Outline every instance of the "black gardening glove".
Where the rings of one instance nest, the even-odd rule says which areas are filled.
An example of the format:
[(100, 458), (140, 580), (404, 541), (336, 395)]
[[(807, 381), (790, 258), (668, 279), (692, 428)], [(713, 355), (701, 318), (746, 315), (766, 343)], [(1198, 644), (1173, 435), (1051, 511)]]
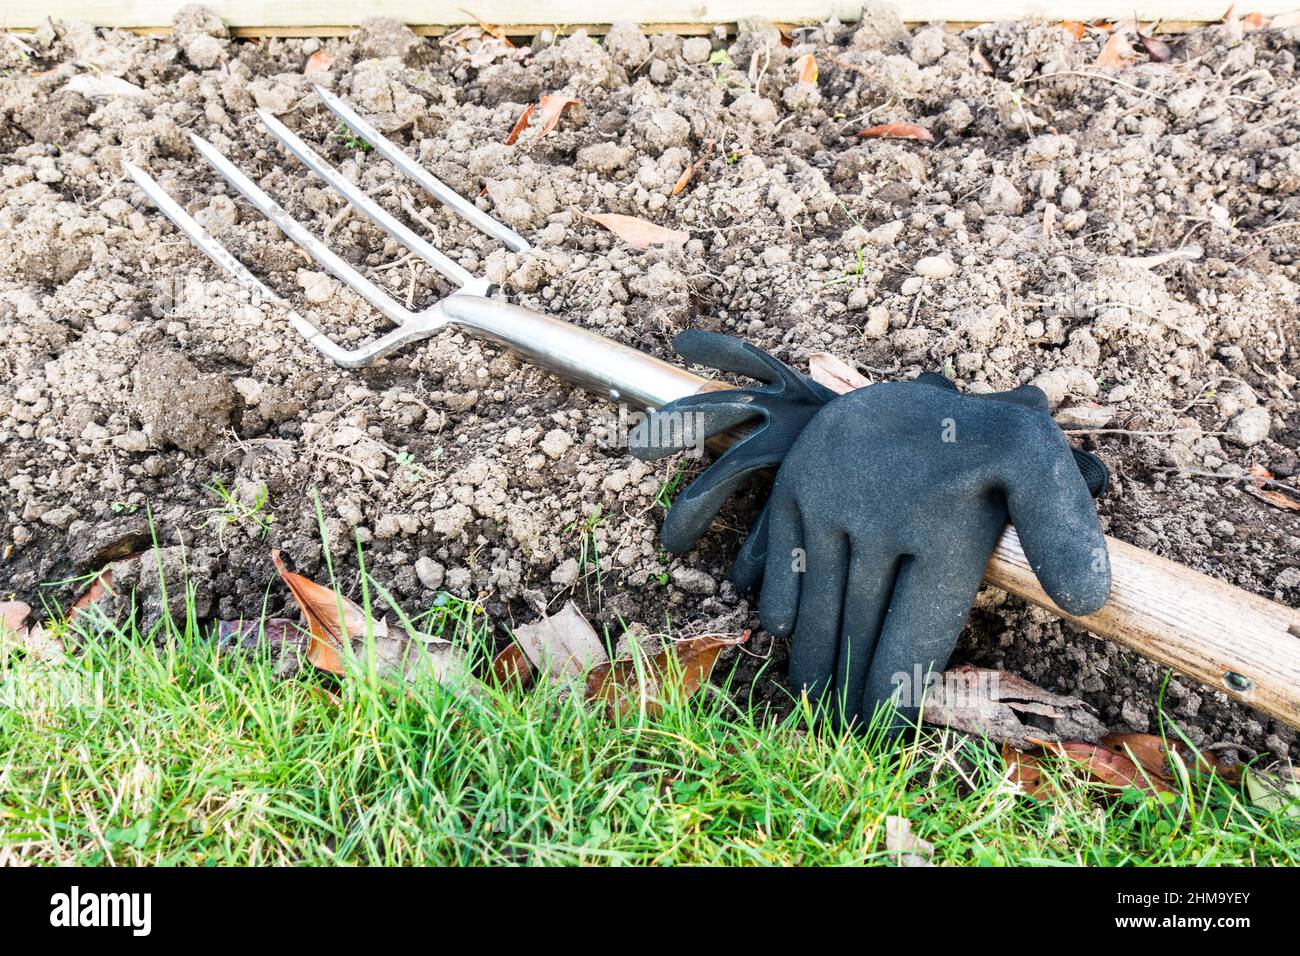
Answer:
[[(660, 539), (667, 552), (688, 552), (705, 532), (720, 508), (750, 474), (779, 464), (806, 424), (832, 399), (835, 393), (801, 375), (759, 348), (729, 336), (698, 330), (680, 332), (673, 340), (674, 351), (689, 361), (764, 381), (767, 385), (706, 392), (679, 399), (652, 413), (629, 437), (629, 451), (641, 460), (652, 460), (702, 445), (702, 441), (744, 423), (752, 423), (750, 432), (738, 440), (675, 498), (664, 521)], [(742, 553), (762, 555), (766, 513), (757, 518)], [(763, 563), (750, 558), (746, 566), (746, 583), (755, 584)]]
[(833, 715), (861, 727), (904, 677), (898, 716), (914, 721), (924, 679), (946, 666), (1001, 530), (1010, 516), (1041, 585), (1061, 608), (1078, 616), (1098, 610), (1108, 597), (1110, 578), (1105, 541), (1090, 491), (1103, 492), (1107, 478), (1104, 464), (1086, 453), (1074, 453), (1049, 413), (1044, 393), (1032, 386), (985, 396), (962, 395), (943, 377), (930, 372), (915, 381), (872, 385), (833, 399), (802, 431), (779, 470), (768, 506), (767, 552), (759, 611), (763, 625), (776, 635), (793, 636), (789, 679), (795, 691), (806, 687), (814, 703), (825, 701)]

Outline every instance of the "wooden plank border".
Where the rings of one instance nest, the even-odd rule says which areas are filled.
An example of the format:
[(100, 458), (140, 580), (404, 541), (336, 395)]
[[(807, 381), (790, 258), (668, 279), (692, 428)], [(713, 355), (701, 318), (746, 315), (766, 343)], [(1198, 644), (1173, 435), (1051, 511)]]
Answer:
[[(523, 35), (561, 26), (570, 31), (580, 26), (601, 34), (608, 26), (590, 0), (304, 0), (206, 0), (205, 4), (240, 36), (343, 36), (367, 17), (386, 16), (412, 25), (415, 32), (432, 36), (475, 20), (466, 7), (487, 22), (507, 26)], [(904, 21), (912, 23), (941, 22), (967, 24), (1002, 20), (1123, 19), (1139, 16), (1142, 20), (1188, 23), (1219, 21), (1232, 0), (935, 0), (904, 0), (900, 5)], [(622, 6), (619, 13), (648, 29), (686, 33), (704, 33), (716, 25), (757, 17), (788, 24), (824, 22), (833, 18), (848, 23), (861, 19), (862, 0), (641, 0)], [(0, 29), (25, 30), (35, 29), (45, 18), (86, 21), (95, 25), (149, 33), (166, 33), (181, 0), (46, 0), (41, 4), (8, 4), (0, 14)], [(1295, 10), (1298, 0), (1241, 0), (1238, 13), (1257, 12), (1270, 16)]]

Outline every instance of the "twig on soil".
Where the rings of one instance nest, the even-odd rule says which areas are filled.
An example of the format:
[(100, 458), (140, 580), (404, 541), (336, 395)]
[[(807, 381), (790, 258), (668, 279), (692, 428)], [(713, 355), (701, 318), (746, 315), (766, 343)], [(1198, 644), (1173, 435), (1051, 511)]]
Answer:
[(1202, 470), (1187, 470), (1174, 468), (1156, 469), (1165, 475), (1174, 474), (1182, 476), (1211, 478), (1233, 483), (1250, 481), (1252, 484), (1276, 487), (1300, 496), (1300, 488), (1275, 479), (1247, 473), (1239, 475), (1228, 475)]
[(910, 316), (907, 325), (909, 328), (913, 326), (917, 319), (920, 307), (926, 288), (924, 279), (921, 287), (917, 292), (914, 299)]
[(1169, 436), (1186, 433), (1197, 433), (1204, 436), (1221, 436), (1227, 433), (1222, 431), (1206, 432), (1195, 427), (1166, 430), (1144, 430), (1117, 428), (1086, 428), (1064, 429), (1064, 433), (1068, 435), (1081, 434), (1110, 434), (1147, 437), (1162, 436)]
[(401, 267), (414, 257), (416, 253), (408, 253), (399, 259), (387, 264), (373, 267), (373, 271), (378, 272), (387, 271)]
[(127, 177), (124, 175), (118, 178), (110, 185), (95, 199), (86, 204), (88, 208), (93, 208), (102, 202), (112, 194), (122, 183), (126, 182)]
[(373, 479), (377, 477), (388, 481), (390, 477), (384, 470), (376, 469), (338, 453), (326, 450), (314, 448), (308, 448), (310, 454), (335, 460), (361, 470)]
[(352, 212), (352, 208), (351, 204), (346, 204), (341, 210), (332, 217), (326, 225), (323, 231), (323, 237), (327, 239), (331, 236), (333, 230), (351, 216)]
[[(328, 238), (334, 230), (352, 214), (353, 208), (352, 203), (347, 203), (327, 224), (323, 233), (324, 237)], [(368, 198), (373, 199), (386, 194), (393, 189), (393, 184), (390, 180), (365, 193)]]
[(1202, 401), (1202, 397), (1209, 391), (1217, 389), (1219, 385), (1225, 382), (1234, 382), (1240, 384), (1246, 384), (1243, 379), (1235, 376), (1218, 376), (1208, 380), (1205, 384), (1195, 389), (1192, 393), (1197, 397), (1175, 412), (1181, 416), (1194, 407), (1212, 404), (1209, 400)]
[[(1274, 381), (1289, 401), (1295, 397), (1282, 381), (1279, 375), (1271, 374), (1262, 368), (1256, 363), (1252, 362), (1251, 365), (1254, 370), (1263, 377)], [(1287, 347), (1284, 338), (1282, 344), (1284, 349)], [(1279, 320), (1279, 332), (1281, 331)]]
[(398, 195), (401, 206), (404, 211), (428, 230), (432, 235), (432, 241), (435, 246), (442, 246), (440, 230), (432, 223), (415, 207), (413, 197), (405, 190), (399, 190)]
[(1065, 70), (1039, 76), (1028, 77), (1024, 82), (1029, 83), (1067, 75), (1073, 75), (1087, 78), (1104, 80), (1143, 95), (1152, 97), (1163, 102), (1167, 98), (1151, 90), (1144, 89), (1135, 85), (1105, 74), (1088, 71)]
[(34, 48), (24, 43), (16, 34), (9, 32), (5, 32), (3, 36), (14, 43), (25, 54), (31, 57), (37, 57), (37, 52)]
[(743, 645), (735, 645), (738, 651), (758, 660), (766, 661), (771, 659), (773, 655), (777, 638), (773, 635), (769, 635), (770, 639), (768, 652), (762, 654), (756, 653), (749, 650)]

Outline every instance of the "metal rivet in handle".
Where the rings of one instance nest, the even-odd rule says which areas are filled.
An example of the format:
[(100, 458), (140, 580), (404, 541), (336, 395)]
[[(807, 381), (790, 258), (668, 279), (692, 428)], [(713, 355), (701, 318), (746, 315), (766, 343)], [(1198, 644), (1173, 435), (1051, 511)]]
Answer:
[(1253, 682), (1242, 674), (1230, 671), (1223, 674), (1223, 682), (1228, 689), (1239, 693), (1243, 693), (1250, 690), (1253, 686)]

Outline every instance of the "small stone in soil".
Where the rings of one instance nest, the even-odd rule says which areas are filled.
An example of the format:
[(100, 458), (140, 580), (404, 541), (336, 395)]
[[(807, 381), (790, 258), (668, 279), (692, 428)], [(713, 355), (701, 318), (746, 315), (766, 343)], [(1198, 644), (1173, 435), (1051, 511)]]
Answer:
[(1268, 436), (1271, 426), (1271, 418), (1267, 409), (1260, 407), (1253, 407), (1245, 410), (1230, 421), (1227, 427), (1225, 436), (1228, 441), (1246, 447), (1256, 445)]

